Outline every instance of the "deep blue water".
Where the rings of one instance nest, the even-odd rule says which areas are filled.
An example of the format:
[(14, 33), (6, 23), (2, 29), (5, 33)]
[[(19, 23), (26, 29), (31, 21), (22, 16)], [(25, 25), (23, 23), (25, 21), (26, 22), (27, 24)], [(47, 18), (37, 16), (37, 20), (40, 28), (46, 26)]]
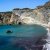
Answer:
[[(0, 28), (0, 50), (10, 50), (8, 49), (13, 50), (26, 50), (22, 45), (20, 48), (19, 44), (16, 44), (16, 39), (17, 41), (19, 37), (20, 38), (23, 40), (22, 38), (26, 38), (27, 39), (28, 37), (30, 39), (32, 37), (36, 38), (37, 37), (41, 37), (45, 35), (46, 35), (47, 32), (45, 28), (41, 26), (37, 25), (1, 25)], [(5, 33), (9, 30), (13, 32), (11, 33)], [(33, 38), (32, 40), (34, 40)], [(19, 40), (19, 42), (20, 42), (20, 41)], [(24, 40), (25, 40), (25, 39), (24, 39)]]

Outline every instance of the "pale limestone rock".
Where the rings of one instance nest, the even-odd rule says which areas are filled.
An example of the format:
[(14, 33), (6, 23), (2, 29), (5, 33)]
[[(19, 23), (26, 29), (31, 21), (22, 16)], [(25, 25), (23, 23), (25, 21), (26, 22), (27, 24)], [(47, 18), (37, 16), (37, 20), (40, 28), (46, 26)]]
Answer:
[[(45, 6), (41, 6), (39, 9), (37, 8), (33, 10), (29, 9), (19, 9), (11, 11), (13, 12), (13, 13), (10, 20), (10, 24), (11, 22), (18, 23), (19, 22), (27, 24), (44, 24), (44, 25), (48, 24), (49, 21), (50, 23), (50, 9), (48, 7), (47, 10)], [(49, 3), (50, 3), (50, 2), (49, 1)], [(28, 11), (27, 12), (27, 10), (28, 10)]]

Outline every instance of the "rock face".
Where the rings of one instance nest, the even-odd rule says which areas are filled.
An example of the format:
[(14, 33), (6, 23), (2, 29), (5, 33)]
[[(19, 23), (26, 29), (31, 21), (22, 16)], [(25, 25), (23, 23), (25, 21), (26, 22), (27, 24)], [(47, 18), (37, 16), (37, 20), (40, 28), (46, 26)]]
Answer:
[(26, 24), (30, 24), (30, 22), (33, 23), (32, 19), (33, 21), (33, 18), (31, 17), (33, 13), (33, 10), (28, 8), (23, 8), (25, 9), (13, 9), (12, 14), (10, 21), (10, 23), (14, 23), (18, 24), (20, 22), (24, 24), (25, 23)]
[(0, 12), (0, 24), (8, 24), (11, 17), (12, 12), (10, 11), (6, 12)]
[[(2, 21), (2, 19), (3, 19), (3, 23), (9, 23), (9, 24), (18, 24), (20, 21), (22, 24), (48, 24), (50, 22), (50, 1), (45, 3), (43, 6), (39, 6), (36, 9), (23, 8), (23, 9), (15, 8), (15, 9), (14, 8), (9, 18), (9, 16), (5, 17), (6, 15), (5, 14), (3, 15), (3, 13), (2, 13), (2, 16), (4, 16), (4, 18), (1, 18), (0, 21)], [(1, 16), (1, 15), (0, 15)], [(5, 16), (4, 15), (5, 15)], [(2, 23), (2, 22), (1, 23)]]
[[(18, 23), (18, 22), (25, 23), (25, 24), (37, 24), (38, 23), (38, 24), (48, 24), (48, 22), (50, 22), (50, 2), (45, 3), (43, 6), (39, 6), (36, 9), (23, 8), (23, 9), (19, 9), (19, 8), (13, 9), (13, 13), (15, 16), (12, 15), (10, 21), (12, 20), (12, 22), (15, 21)], [(15, 19), (13, 20), (13, 19)], [(16, 16), (16, 17), (15, 17)], [(18, 19), (18, 20), (17, 19)]]

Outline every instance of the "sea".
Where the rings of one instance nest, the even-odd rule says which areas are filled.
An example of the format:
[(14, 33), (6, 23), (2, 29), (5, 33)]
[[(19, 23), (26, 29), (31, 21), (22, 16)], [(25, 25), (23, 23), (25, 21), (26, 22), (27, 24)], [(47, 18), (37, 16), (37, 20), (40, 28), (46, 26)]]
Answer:
[[(31, 48), (31, 45), (29, 47), (28, 46), (26, 46), (26, 43), (28, 43), (28, 42), (26, 42), (26, 41), (29, 41), (30, 42), (29, 44), (31, 43), (30, 41), (32, 40), (33, 43), (32, 44), (34, 44), (37, 41), (38, 38), (40, 38), (46, 35), (47, 34), (47, 31), (46, 28), (39, 25), (0, 25), (0, 50), (31, 50), (31, 49), (34, 50)], [(26, 43), (24, 43), (25, 41)], [(28, 39), (30, 39), (28, 40)], [(19, 40), (20, 39), (20, 40)], [(22, 41), (23, 40), (23, 41)], [(26, 40), (26, 41), (25, 40)], [(24, 44), (24, 45), (23, 45)]]

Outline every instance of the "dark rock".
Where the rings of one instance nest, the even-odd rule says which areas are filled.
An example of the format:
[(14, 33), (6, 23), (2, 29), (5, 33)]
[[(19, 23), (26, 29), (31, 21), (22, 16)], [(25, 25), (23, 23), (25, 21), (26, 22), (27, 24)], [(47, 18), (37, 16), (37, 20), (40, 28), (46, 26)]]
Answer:
[(17, 24), (21, 25), (23, 23), (20, 22)]
[(13, 31), (9, 30), (5, 33), (13, 33), (11, 32)]

